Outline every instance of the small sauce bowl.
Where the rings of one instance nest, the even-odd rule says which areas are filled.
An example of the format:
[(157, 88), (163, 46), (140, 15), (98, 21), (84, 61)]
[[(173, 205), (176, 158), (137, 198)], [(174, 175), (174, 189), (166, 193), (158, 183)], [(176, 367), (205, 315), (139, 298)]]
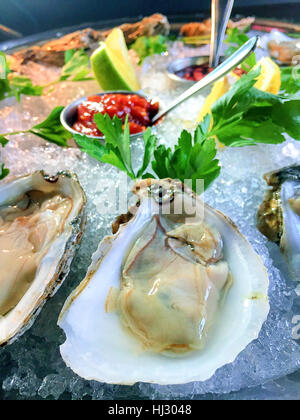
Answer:
[[(177, 73), (183, 70), (188, 67), (193, 66), (201, 66), (209, 64), (209, 56), (195, 56), (193, 57), (189, 57), (176, 60), (171, 63), (167, 68), (167, 72), (168, 76), (173, 82), (187, 88), (191, 86), (198, 81), (189, 80), (179, 76)], [(224, 57), (220, 57), (220, 62), (224, 61)]]
[[(151, 99), (145, 95), (139, 92), (127, 91), (117, 90), (119, 91), (106, 91), (83, 97), (76, 100), (64, 108), (60, 116), (60, 121), (64, 128), (74, 135), (77, 134), (83, 134), (73, 128), (74, 123), (77, 121), (78, 111), (78, 107), (82, 102), (87, 101), (89, 96), (101, 96), (109, 94), (114, 94), (135, 95), (139, 96), (145, 99), (149, 102), (151, 102)], [(85, 134), (86, 137), (93, 139), (103, 140), (106, 138), (103, 136), (98, 136)], [(142, 135), (145, 130), (137, 133), (130, 134), (130, 139), (134, 139)]]

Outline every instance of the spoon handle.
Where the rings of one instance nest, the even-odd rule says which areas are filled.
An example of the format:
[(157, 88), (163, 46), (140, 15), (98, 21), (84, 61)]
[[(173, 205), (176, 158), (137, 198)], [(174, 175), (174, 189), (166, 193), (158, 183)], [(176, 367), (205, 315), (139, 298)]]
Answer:
[(188, 89), (182, 94), (165, 109), (159, 112), (152, 120), (152, 124), (159, 120), (163, 116), (165, 115), (185, 100), (193, 95), (222, 77), (237, 66), (246, 59), (251, 52), (255, 49), (259, 38), (258, 36), (254, 36), (242, 46), (227, 59), (211, 72), (203, 78), (198, 82)]
[(210, 53), (209, 66), (215, 68), (219, 64), (220, 50), (222, 46), (228, 22), (230, 17), (234, 2), (234, 0), (211, 0), (211, 34)]

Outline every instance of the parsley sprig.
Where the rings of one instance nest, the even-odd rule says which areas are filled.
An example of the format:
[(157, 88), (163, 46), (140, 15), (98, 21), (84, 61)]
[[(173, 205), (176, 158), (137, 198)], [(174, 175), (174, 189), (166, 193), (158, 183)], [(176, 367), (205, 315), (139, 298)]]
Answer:
[[(99, 129), (105, 135), (105, 144), (100, 143), (98, 139), (92, 139), (80, 134), (74, 136), (76, 142), (83, 152), (87, 153), (91, 156), (104, 163), (108, 163), (127, 173), (130, 178), (134, 180), (140, 178), (156, 177), (161, 178), (170, 177), (181, 180), (183, 182), (187, 179), (191, 179), (194, 190), (196, 189), (196, 179), (204, 179), (204, 184), (206, 189), (217, 178), (220, 172), (219, 160), (215, 159), (216, 153), (216, 145), (214, 139), (206, 139), (204, 133), (211, 117), (208, 116), (197, 128), (193, 136), (185, 130), (183, 130), (174, 149), (167, 148), (163, 145), (157, 146), (158, 141), (155, 135), (151, 134), (151, 129), (149, 128), (143, 133), (144, 149), (143, 161), (141, 167), (136, 170), (133, 169), (132, 164), (129, 127), (127, 118), (126, 118), (123, 131), (122, 121), (115, 116), (111, 120), (109, 115), (95, 114), (95, 121)], [(153, 173), (147, 172), (150, 162)]]
[(44, 94), (45, 90), (51, 88), (55, 85), (63, 81), (84, 81), (94, 79), (88, 75), (91, 71), (89, 67), (89, 58), (83, 49), (79, 50), (72, 49), (65, 52), (65, 64), (62, 68), (60, 77), (57, 79), (45, 85), (34, 85), (31, 79), (27, 77), (19, 75), (13, 75), (9, 67), (5, 54), (0, 51), (0, 59), (3, 64), (4, 69), (4, 78), (0, 80), (0, 101), (8, 97), (14, 97), (20, 102), (21, 95), (40, 96)]
[(73, 136), (80, 149), (101, 162), (110, 164), (127, 173), (130, 178), (135, 180), (142, 177), (150, 162), (154, 150), (156, 146), (157, 140), (156, 136), (151, 133), (151, 129), (149, 128), (143, 133), (144, 151), (143, 161), (141, 167), (136, 170), (133, 169), (132, 164), (130, 138), (128, 118), (125, 119), (124, 130), (122, 120), (115, 116), (111, 120), (108, 114), (96, 114), (94, 119), (99, 129), (105, 136), (105, 144), (102, 144), (98, 139), (92, 139), (80, 134)]
[(294, 67), (288, 66), (290, 67), (281, 67), (281, 91), (282, 91), (288, 94), (295, 94), (300, 91), (300, 72), (298, 66)]
[[(183, 129), (174, 150), (158, 144), (158, 140), (149, 127), (143, 134), (144, 148), (143, 160), (140, 167), (135, 169), (132, 162), (129, 127), (127, 118), (123, 127), (122, 121), (115, 116), (112, 120), (107, 114), (96, 114), (94, 118), (99, 130), (104, 134), (105, 140), (104, 144), (97, 139), (91, 139), (78, 133), (74, 137), (81, 150), (102, 162), (110, 164), (127, 173), (131, 179), (150, 177), (170, 177), (182, 180), (191, 179), (195, 189), (196, 179), (204, 179), (205, 189), (219, 176), (220, 170), (219, 162), (216, 158), (216, 139), (224, 145), (233, 147), (252, 146), (258, 143), (278, 144), (284, 142), (286, 133), (296, 140), (300, 140), (300, 98), (283, 94), (275, 95), (257, 90), (254, 86), (260, 72), (260, 67), (241, 77), (231, 88), (228, 92), (215, 102), (211, 110), (211, 117), (208, 113), (198, 126), (193, 136)], [(3, 147), (7, 144), (9, 135), (23, 133), (33, 133), (48, 141), (53, 142), (61, 146), (67, 146), (72, 135), (61, 126), (60, 115), (63, 107), (56, 107), (43, 122), (27, 130), (4, 134), (0, 135), (0, 143)], [(147, 172), (150, 167), (154, 173)]]
[(6, 133), (0, 134), (0, 144), (4, 147), (9, 141), (7, 137), (12, 135), (21, 134), (26, 134), (31, 133), (36, 135), (48, 141), (56, 144), (63, 147), (68, 147), (68, 142), (72, 137), (71, 133), (64, 128), (61, 124), (60, 119), (60, 115), (64, 107), (63, 106), (59, 106), (54, 108), (45, 120), (29, 129)]
[[(143, 135), (144, 143), (144, 157), (142, 167), (135, 172), (132, 167), (128, 122), (126, 119), (124, 131), (122, 127), (122, 121), (115, 117), (111, 120), (108, 115), (95, 114), (95, 121), (99, 129), (105, 136), (105, 145), (94, 139), (93, 140), (79, 134), (74, 136), (80, 149), (102, 162), (108, 163), (127, 173), (130, 178), (135, 179), (139, 177), (155, 177), (162, 178), (169, 177), (184, 180), (191, 179), (195, 190), (197, 179), (204, 179), (205, 190), (219, 176), (220, 172), (219, 162), (216, 158), (216, 149), (215, 138), (224, 145), (233, 147), (252, 146), (258, 143), (278, 144), (285, 141), (285, 134), (289, 135), (296, 140), (300, 140), (300, 98), (272, 94), (258, 90), (253, 87), (260, 73), (259, 67), (240, 78), (227, 93), (220, 98), (212, 107), (211, 117), (208, 113), (197, 127), (193, 136), (187, 131), (183, 130), (173, 150), (162, 145), (157, 145), (158, 141), (151, 133), (149, 128)], [(150, 163), (153, 173), (146, 172)]]
[(93, 80), (94, 78), (89, 76), (91, 70), (89, 67), (89, 57), (87, 53), (82, 49), (77, 50), (71, 49), (65, 52), (65, 64), (61, 70), (61, 74), (58, 80), (51, 83), (54, 84), (59, 83), (59, 82), (68, 80), (69, 81), (80, 81)]
[(5, 168), (5, 166), (3, 162), (2, 165), (0, 167), (0, 180), (4, 179), (9, 173), (10, 172), (9, 169)]
[(156, 54), (161, 54), (167, 51), (167, 43), (170, 39), (169, 37), (158, 34), (160, 35), (153, 36), (147, 37), (149, 36), (142, 36), (137, 39), (130, 47), (131, 49), (135, 50), (138, 55), (140, 60), (138, 64), (141, 65), (146, 57)]
[(217, 101), (215, 103), (212, 108), (213, 124), (206, 133), (206, 138), (216, 136), (219, 141), (227, 146), (243, 146), (254, 145), (258, 143), (278, 144), (285, 141), (284, 133), (289, 135), (296, 140), (300, 140), (300, 99), (292, 96), (280, 95), (276, 95), (261, 91), (253, 87), (260, 72), (260, 67), (243, 76), (234, 84), (230, 90)]
[(215, 158), (217, 152), (214, 138), (207, 138), (206, 133), (210, 123), (211, 118), (208, 114), (202, 123), (198, 125), (193, 136), (185, 130), (182, 131), (178, 140), (178, 144), (175, 145), (174, 152), (171, 148), (167, 148), (163, 145), (158, 146), (154, 152), (154, 159), (151, 165), (154, 172), (159, 178), (165, 178), (170, 177), (174, 179), (178, 179), (182, 181), (191, 180), (193, 190), (196, 191), (196, 183), (198, 179), (204, 180), (204, 189), (206, 190), (215, 179), (219, 176), (221, 168), (219, 165), (219, 160)]
[(0, 79), (0, 100), (10, 97), (15, 96), (19, 102), (21, 94), (25, 94), (29, 95), (38, 96), (42, 95), (43, 91), (43, 87), (39, 86), (34, 86), (29, 78), (22, 76), (14, 76), (9, 79), (9, 75), (11, 72), (6, 57), (4, 53), (0, 51), (0, 58), (1, 66), (0, 71), (3, 73)]
[[(227, 29), (227, 37), (224, 42), (229, 45), (229, 46), (225, 52), (225, 56), (230, 56), (249, 40), (249, 38), (244, 31), (240, 30), (237, 28)], [(249, 71), (255, 66), (256, 62), (256, 58), (255, 53), (252, 53), (241, 65), (242, 69), (248, 72)]]

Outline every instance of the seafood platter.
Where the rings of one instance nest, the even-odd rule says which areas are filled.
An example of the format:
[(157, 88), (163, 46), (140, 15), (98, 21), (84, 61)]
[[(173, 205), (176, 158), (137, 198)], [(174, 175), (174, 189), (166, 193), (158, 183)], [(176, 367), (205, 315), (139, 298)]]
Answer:
[(147, 399), (300, 398), (300, 25), (246, 17), (229, 19), (224, 41), (220, 47), (220, 62), (224, 63), (256, 36), (256, 49), (234, 68), (185, 100), (161, 118), (155, 118), (184, 92), (214, 74), (215, 68), (210, 61), (211, 20), (170, 25), (167, 17), (158, 13), (135, 22), (111, 28), (86, 28), (32, 45), (10, 47), (0, 46), (0, 399)]

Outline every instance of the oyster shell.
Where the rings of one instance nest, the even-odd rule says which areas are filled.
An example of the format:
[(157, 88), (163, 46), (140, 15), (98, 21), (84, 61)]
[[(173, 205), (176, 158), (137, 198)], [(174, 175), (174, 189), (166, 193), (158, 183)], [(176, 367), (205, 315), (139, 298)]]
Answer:
[(60, 347), (61, 354), (67, 365), (84, 378), (108, 383), (131, 384), (139, 381), (163, 384), (176, 384), (209, 379), (219, 367), (231, 362), (253, 340), (257, 337), (269, 311), (268, 294), (268, 275), (259, 257), (234, 225), (226, 216), (204, 204), (194, 193), (180, 182), (165, 180), (142, 180), (136, 184), (133, 191), (139, 198), (137, 205), (131, 209), (131, 216), (120, 217), (114, 227), (115, 234), (104, 238), (94, 255), (86, 277), (68, 298), (61, 312), (58, 323), (66, 335), (66, 342)]
[(71, 262), (77, 245), (80, 241), (84, 226), (84, 218), (85, 196), (75, 175), (67, 172), (60, 173), (53, 177), (46, 176), (42, 171), (17, 178), (8, 183), (0, 185), (0, 339), (1, 346), (13, 341), (20, 334), (30, 327), (46, 299), (55, 293), (68, 273)]
[(271, 188), (266, 194), (263, 202), (258, 211), (258, 228), (262, 234), (272, 241), (280, 245), (281, 250), (286, 257), (290, 270), (292, 276), (295, 280), (300, 281), (300, 165), (296, 165), (267, 173), (264, 177), (267, 183)]

